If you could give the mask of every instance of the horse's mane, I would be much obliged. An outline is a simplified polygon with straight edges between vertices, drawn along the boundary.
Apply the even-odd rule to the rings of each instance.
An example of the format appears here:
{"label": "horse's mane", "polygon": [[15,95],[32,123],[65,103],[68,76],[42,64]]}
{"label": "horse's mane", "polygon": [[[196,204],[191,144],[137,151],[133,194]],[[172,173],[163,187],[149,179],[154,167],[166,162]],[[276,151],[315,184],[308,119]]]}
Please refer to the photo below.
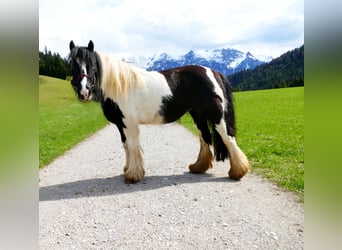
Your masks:
{"label": "horse's mane", "polygon": [[101,60],[102,70],[101,88],[105,97],[127,97],[129,93],[132,88],[138,88],[146,86],[146,82],[149,72],[143,69],[137,67],[133,65],[118,59],[111,58],[108,56],[103,54],[99,54]]}

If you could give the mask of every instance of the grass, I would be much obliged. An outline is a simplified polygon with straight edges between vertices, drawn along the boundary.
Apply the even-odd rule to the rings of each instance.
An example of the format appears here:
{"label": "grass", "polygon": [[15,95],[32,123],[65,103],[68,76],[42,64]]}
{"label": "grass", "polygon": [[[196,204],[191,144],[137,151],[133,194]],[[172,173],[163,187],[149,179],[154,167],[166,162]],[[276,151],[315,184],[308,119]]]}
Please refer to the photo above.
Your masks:
{"label": "grass", "polygon": [[[252,171],[265,177],[275,182],[281,187],[299,194],[303,199],[304,195],[304,87],[294,88],[241,92],[235,92],[234,95],[236,114],[237,132],[237,140],[239,145],[248,156],[252,166]],[[197,129],[194,126],[191,118],[188,114],[180,119],[181,124],[193,131],[197,133]]]}
{"label": "grass", "polygon": [[71,86],[69,81],[43,76],[39,76],[39,168],[47,164],[73,146],[84,139],[88,136],[104,126],[107,122],[103,116],[101,108],[99,104],[90,102],[88,103],[79,102]]}

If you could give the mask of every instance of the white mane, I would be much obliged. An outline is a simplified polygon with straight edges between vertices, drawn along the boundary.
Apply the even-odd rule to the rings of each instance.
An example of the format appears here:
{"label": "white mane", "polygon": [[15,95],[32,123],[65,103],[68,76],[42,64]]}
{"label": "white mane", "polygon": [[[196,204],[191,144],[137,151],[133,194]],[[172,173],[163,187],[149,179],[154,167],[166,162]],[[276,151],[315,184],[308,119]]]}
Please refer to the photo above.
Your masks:
{"label": "white mane", "polygon": [[132,88],[144,88],[148,82],[149,78],[151,78],[151,73],[152,73],[120,60],[111,58],[107,55],[99,54],[102,64],[102,74],[101,87],[105,96],[119,97],[127,97],[127,96]]}

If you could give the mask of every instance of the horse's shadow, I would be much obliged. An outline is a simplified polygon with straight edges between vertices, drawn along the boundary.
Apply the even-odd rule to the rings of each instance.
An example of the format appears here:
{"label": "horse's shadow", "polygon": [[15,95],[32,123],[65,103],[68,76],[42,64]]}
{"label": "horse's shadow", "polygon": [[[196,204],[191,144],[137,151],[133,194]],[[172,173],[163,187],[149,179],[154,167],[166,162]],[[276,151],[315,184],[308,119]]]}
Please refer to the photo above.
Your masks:
{"label": "horse's shadow", "polygon": [[188,183],[209,182],[237,182],[226,177],[216,177],[211,174],[192,174],[187,172],[179,175],[157,176],[146,176],[143,181],[135,184],[125,184],[124,181],[123,175],[105,178],[100,178],[88,179],[59,184],[48,186],[39,187],[39,201],[49,201],[67,199],[71,199],[112,195],[136,192],[137,191],[147,191],[169,186],[175,186]]}

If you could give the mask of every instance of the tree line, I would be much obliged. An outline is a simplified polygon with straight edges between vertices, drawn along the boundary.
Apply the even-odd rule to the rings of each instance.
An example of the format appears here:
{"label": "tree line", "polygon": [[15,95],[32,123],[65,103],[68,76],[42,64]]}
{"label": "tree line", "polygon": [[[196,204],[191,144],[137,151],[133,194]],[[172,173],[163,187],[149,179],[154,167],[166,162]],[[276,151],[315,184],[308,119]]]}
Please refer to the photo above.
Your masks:
{"label": "tree line", "polygon": [[45,47],[45,48],[44,52],[39,51],[39,74],[42,75],[49,76],[62,79],[66,79],[67,76],[70,75],[70,67],[68,67],[68,61],[66,58],[62,58],[58,53],[53,53]]}
{"label": "tree line", "polygon": [[279,57],[273,60],[268,63],[264,64],[258,66],[252,70],[244,70],[234,74],[227,76],[231,84],[234,91],[265,89],[279,88],[300,86],[304,86],[304,44],[302,46],[291,51],[285,53]]}

